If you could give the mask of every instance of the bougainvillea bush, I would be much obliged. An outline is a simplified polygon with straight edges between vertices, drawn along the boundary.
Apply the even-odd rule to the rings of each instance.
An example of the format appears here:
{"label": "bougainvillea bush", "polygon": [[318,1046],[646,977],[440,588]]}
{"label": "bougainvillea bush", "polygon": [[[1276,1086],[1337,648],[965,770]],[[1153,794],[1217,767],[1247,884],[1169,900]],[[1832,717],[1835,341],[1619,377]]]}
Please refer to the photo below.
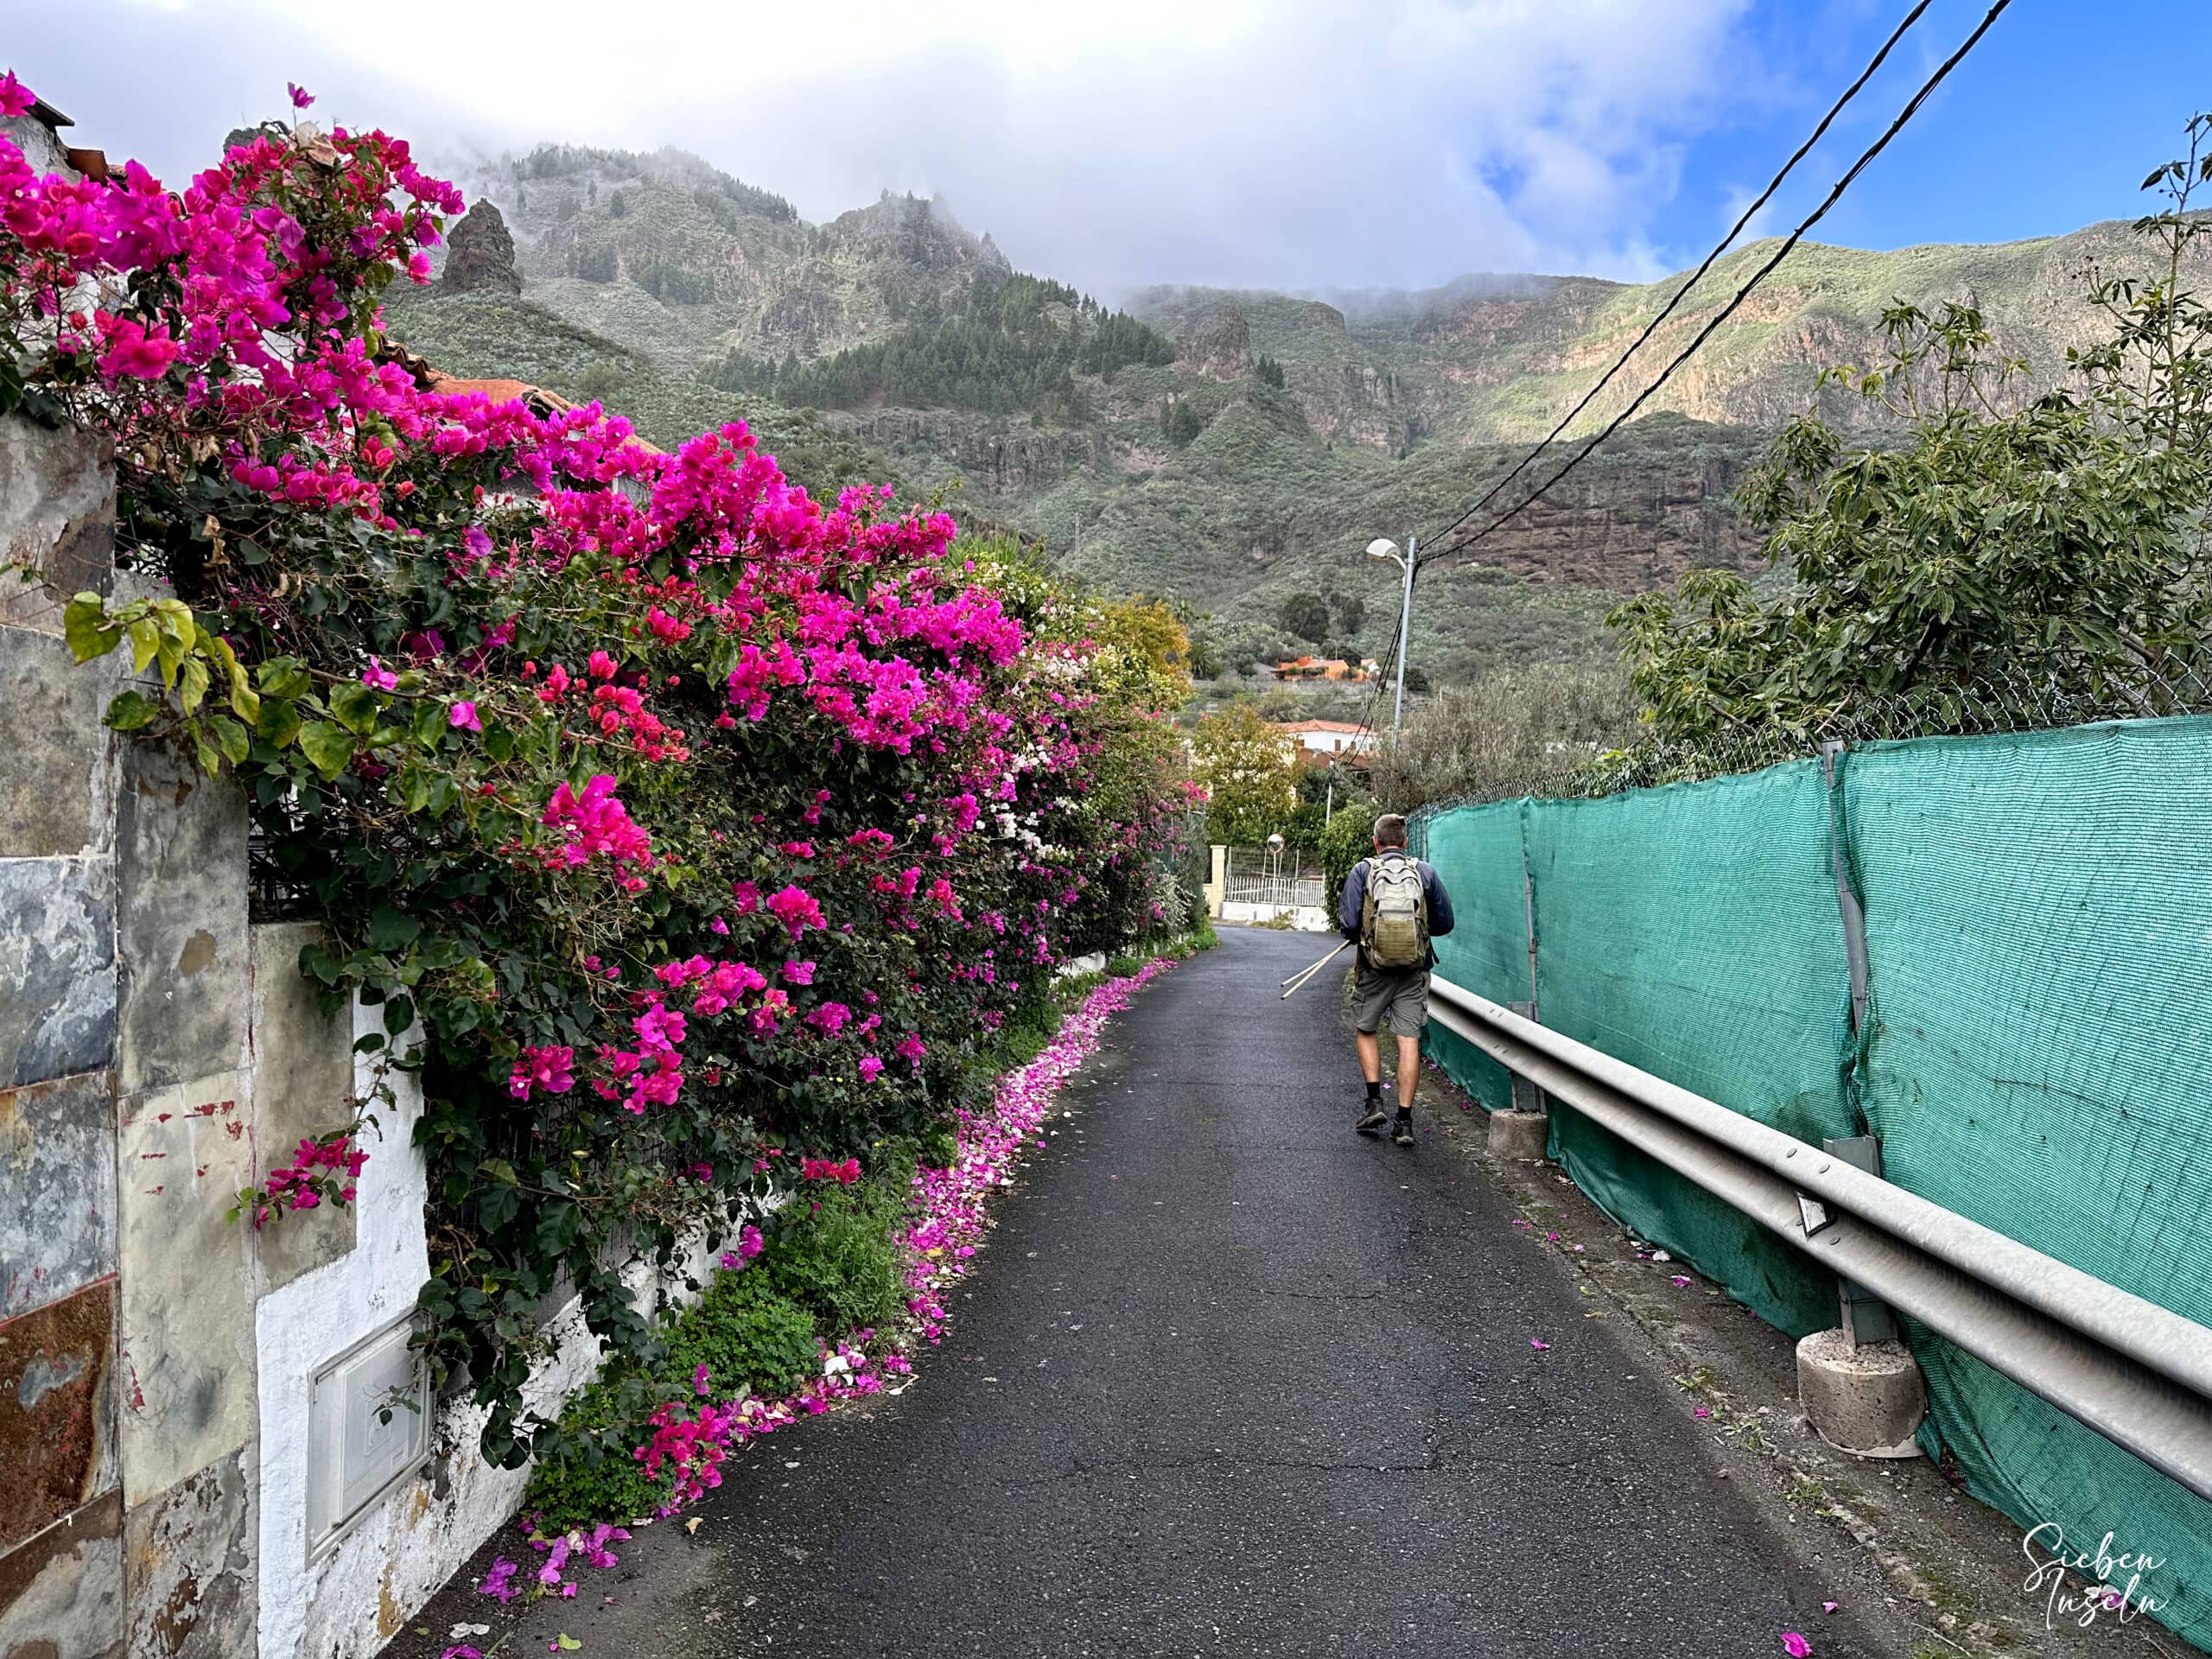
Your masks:
{"label": "bougainvillea bush", "polygon": [[[36,175],[0,140],[0,410],[115,435],[122,584],[69,604],[65,631],[80,658],[127,648],[140,677],[110,709],[109,724],[182,749],[245,790],[265,849],[265,875],[326,927],[302,963],[328,995],[382,1005],[391,1061],[421,1071],[435,1271],[421,1298],[426,1355],[489,1409],[486,1454],[512,1462],[549,1433],[519,1408],[549,1297],[574,1287],[593,1333],[643,1371],[661,1340],[620,1277],[626,1259],[675,1262],[686,1240],[730,1235],[773,1189],[802,1186],[804,1160],[867,1162],[887,1137],[929,1138],[997,1029],[1035,1005],[1065,957],[1182,925],[1188,899],[1164,876],[1191,801],[1158,709],[1178,672],[1146,607],[1089,604],[1009,548],[957,543],[953,521],[863,488],[815,502],[734,422],[661,454],[613,415],[436,392],[380,329],[377,296],[394,279],[420,280],[458,193],[420,172],[400,140],[302,122],[267,126],[175,194],[131,163],[106,181]],[[240,1198],[247,1224],[277,1224],[300,1198],[343,1203],[360,1147],[343,1142]],[[10,77],[0,105],[18,113],[29,97]]]}

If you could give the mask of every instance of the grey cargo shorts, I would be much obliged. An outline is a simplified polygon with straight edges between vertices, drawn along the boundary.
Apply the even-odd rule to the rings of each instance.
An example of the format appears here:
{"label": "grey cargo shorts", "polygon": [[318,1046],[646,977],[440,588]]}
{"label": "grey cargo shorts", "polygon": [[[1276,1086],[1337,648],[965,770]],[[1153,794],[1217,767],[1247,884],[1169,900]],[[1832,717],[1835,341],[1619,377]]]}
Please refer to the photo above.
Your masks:
{"label": "grey cargo shorts", "polygon": [[1427,1023],[1430,975],[1427,969],[1385,969],[1370,967],[1363,962],[1355,966],[1352,995],[1356,1029],[1362,1034],[1377,1034],[1386,1021],[1392,1034],[1402,1037],[1419,1037]]}

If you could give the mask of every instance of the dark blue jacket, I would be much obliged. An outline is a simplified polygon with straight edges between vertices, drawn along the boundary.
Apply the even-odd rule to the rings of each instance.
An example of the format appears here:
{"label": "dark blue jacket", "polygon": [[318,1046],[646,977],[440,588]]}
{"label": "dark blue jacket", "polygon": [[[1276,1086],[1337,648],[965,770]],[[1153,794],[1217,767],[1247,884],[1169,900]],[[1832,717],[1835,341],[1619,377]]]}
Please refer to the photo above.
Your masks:
{"label": "dark blue jacket", "polygon": [[[1339,931],[1355,942],[1360,938],[1369,861],[1364,857],[1354,865],[1345,881],[1339,905]],[[1422,880],[1428,913],[1429,931],[1432,938],[1450,934],[1455,924],[1449,897],[1434,868],[1426,860],[1414,861]],[[1427,965],[1433,969],[1437,957],[1432,947]]]}

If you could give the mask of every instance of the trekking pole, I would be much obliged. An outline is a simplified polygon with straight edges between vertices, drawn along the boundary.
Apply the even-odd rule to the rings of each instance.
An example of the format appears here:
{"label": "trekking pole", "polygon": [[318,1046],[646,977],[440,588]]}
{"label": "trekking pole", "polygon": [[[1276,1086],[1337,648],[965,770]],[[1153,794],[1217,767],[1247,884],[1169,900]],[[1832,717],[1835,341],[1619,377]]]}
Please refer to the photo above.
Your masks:
{"label": "trekking pole", "polygon": [[1351,941],[1347,940],[1341,943],[1329,954],[1306,968],[1300,969],[1278,983],[1281,986],[1290,986],[1294,982],[1301,980],[1338,954]]}
{"label": "trekking pole", "polygon": [[1286,1000],[1300,989],[1332,961],[1353,942],[1347,938],[1325,957],[1284,983],[1287,987],[1279,1000]]}

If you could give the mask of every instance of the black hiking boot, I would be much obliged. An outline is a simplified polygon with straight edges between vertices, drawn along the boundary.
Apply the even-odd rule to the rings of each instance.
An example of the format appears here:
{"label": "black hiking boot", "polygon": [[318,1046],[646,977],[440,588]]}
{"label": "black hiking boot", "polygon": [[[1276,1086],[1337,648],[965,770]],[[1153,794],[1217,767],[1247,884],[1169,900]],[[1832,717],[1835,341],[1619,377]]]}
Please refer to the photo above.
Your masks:
{"label": "black hiking boot", "polygon": [[1410,1108],[1402,1108],[1397,1112],[1392,1128],[1391,1138],[1394,1143],[1401,1147],[1410,1147],[1415,1142]]}
{"label": "black hiking boot", "polygon": [[1371,1100],[1366,1103],[1363,1115],[1355,1123],[1356,1132],[1365,1136],[1378,1139],[1388,1118],[1379,1100]]}

